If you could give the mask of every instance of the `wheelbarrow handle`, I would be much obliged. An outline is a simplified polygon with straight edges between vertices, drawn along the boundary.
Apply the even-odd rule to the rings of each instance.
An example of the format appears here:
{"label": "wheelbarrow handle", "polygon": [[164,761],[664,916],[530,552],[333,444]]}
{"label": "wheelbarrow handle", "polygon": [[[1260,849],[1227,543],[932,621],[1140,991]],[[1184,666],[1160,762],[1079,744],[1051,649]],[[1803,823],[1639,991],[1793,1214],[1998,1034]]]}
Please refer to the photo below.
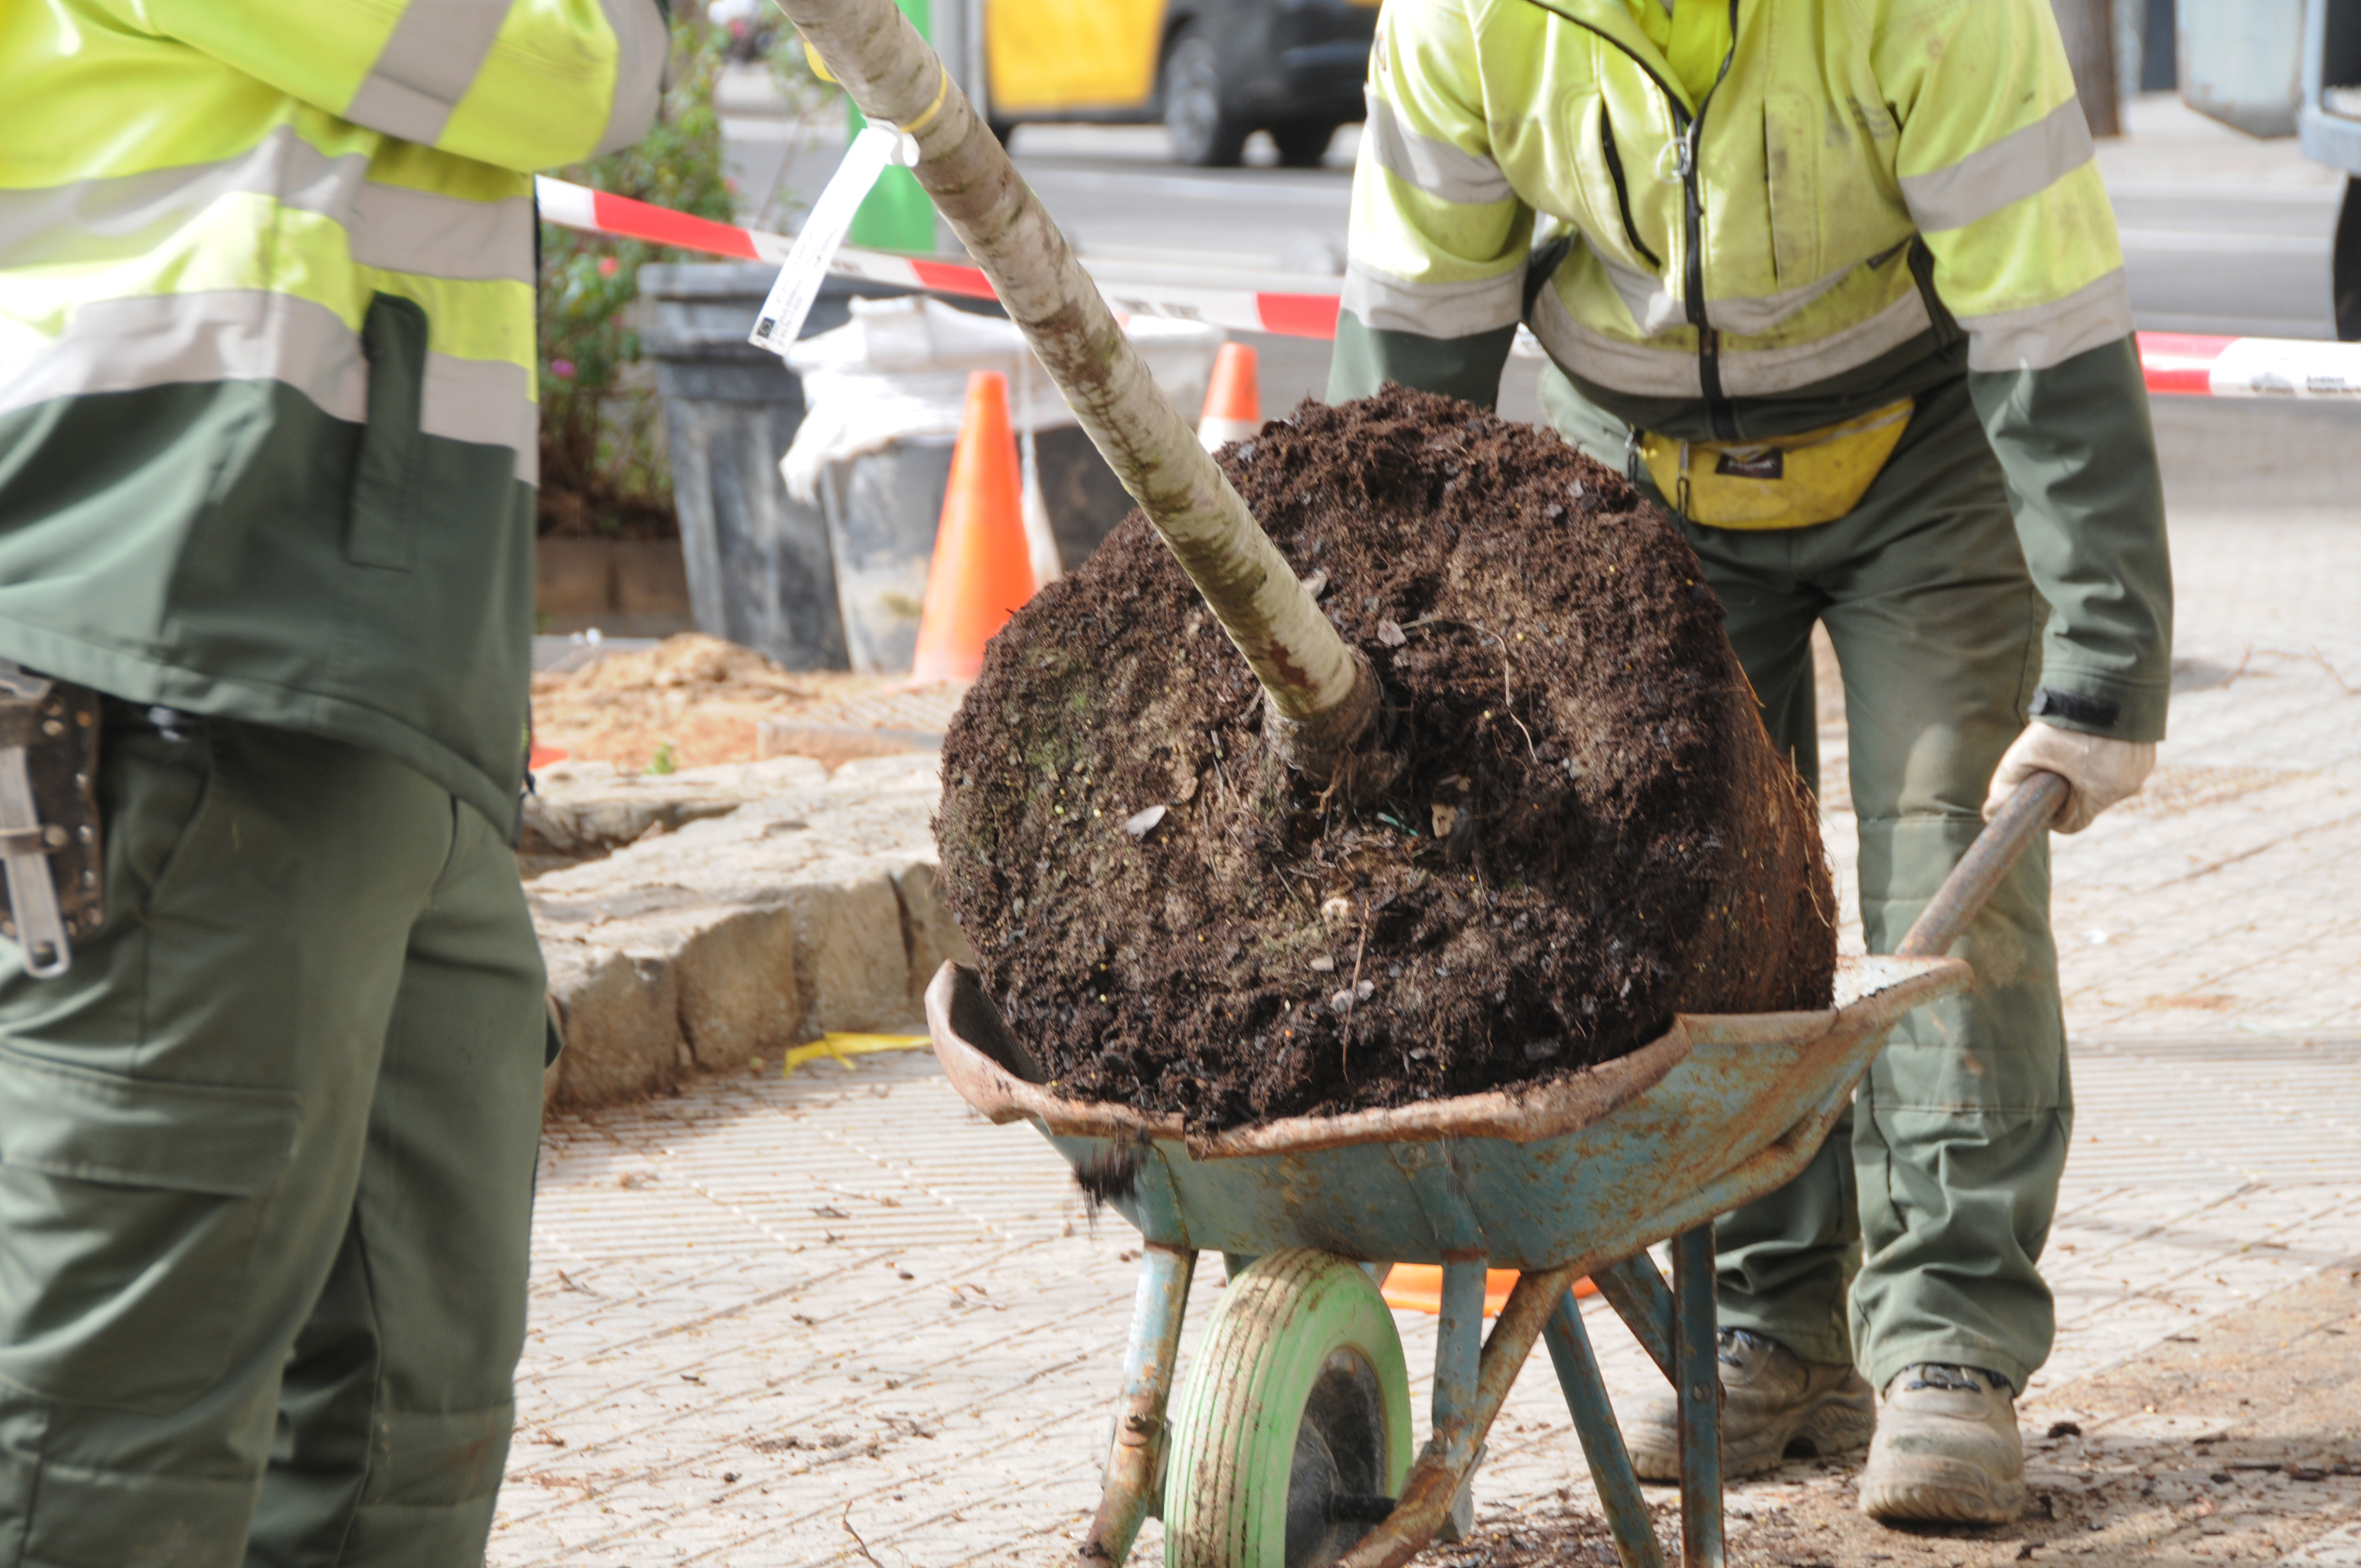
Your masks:
{"label": "wheelbarrow handle", "polygon": [[1943,956],[1981,910],[2029,843],[2050,824],[2070,795],[2070,784],[2055,773],[2036,772],[2021,784],[1984,828],[1894,951],[1902,958]]}

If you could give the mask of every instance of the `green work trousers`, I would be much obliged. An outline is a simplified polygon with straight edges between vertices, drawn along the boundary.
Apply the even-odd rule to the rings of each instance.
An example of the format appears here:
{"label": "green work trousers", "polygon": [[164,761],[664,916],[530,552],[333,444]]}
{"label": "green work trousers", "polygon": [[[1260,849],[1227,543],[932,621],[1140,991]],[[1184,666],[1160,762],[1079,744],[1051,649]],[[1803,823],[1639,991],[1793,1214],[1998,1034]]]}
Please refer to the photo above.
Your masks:
{"label": "green work trousers", "polygon": [[102,769],[109,906],[63,978],[39,981],[0,961],[0,1563],[35,1568],[225,1568],[334,1563],[447,1568],[481,1563],[512,1422],[512,1372],[524,1338],[526,1255],[546,1035],[544,972],[511,853],[486,818],[409,767],[351,745],[222,718],[157,725],[110,701]]}
{"label": "green work trousers", "polygon": [[[2038,1269],[2071,1134],[2071,1101],[2049,906],[2047,840],[2031,847],[1952,952],[1975,967],[1973,990],[1908,1015],[1873,1062],[1850,1110],[1805,1171],[1782,1190],[1720,1219],[1716,1227],[1720,1322],[1776,1339],[1810,1362],[1855,1363],[1880,1390],[1904,1366],[1927,1361],[1989,1368],[2020,1390],[2051,1349],[2055,1305]],[[1854,511],[1830,524],[1747,532],[1683,524],[1727,613],[1727,630],[1755,689],[1767,729],[1816,789],[1819,779],[1811,629],[1825,624],[1843,674],[1862,923],[1870,951],[1891,951],[1978,833],[1988,782],[2038,685],[2047,608],[2026,572],[2001,472],[1962,380],[1921,397],[1902,443]],[[1562,432],[1598,459],[1621,467],[1623,432],[1553,377],[1544,402]]]}

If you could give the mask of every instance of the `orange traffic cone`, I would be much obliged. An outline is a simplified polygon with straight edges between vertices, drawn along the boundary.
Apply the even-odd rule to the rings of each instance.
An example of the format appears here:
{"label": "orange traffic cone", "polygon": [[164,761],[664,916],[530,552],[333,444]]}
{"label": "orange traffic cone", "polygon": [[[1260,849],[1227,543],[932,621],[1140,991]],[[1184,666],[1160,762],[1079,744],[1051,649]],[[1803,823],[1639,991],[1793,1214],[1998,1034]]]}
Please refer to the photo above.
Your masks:
{"label": "orange traffic cone", "polygon": [[[1397,1264],[1385,1275],[1381,1288],[1381,1298],[1393,1309],[1439,1315],[1442,1310],[1442,1268],[1436,1266]],[[1488,1269],[1483,1314],[1491,1318],[1499,1315],[1521,1275],[1515,1270]],[[1598,1295],[1598,1286],[1587,1277],[1576,1280],[1570,1290],[1578,1299]]]}
{"label": "orange traffic cone", "polygon": [[913,682],[974,679],[981,672],[985,643],[1034,592],[1034,575],[1023,522],[1017,454],[1011,430],[1005,378],[996,372],[976,371],[970,379],[961,432],[956,447],[923,603],[912,674]]}
{"label": "orange traffic cone", "polygon": [[1200,441],[1209,452],[1230,443],[1250,439],[1261,428],[1256,349],[1240,343],[1225,343],[1218,351],[1200,422]]}

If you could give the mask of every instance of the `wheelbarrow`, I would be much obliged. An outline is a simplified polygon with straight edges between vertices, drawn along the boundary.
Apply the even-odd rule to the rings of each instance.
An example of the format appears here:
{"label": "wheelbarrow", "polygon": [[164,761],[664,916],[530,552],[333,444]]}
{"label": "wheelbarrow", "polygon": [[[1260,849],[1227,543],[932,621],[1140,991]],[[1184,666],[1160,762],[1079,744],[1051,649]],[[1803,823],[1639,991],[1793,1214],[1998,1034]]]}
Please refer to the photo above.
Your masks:
{"label": "wheelbarrow", "polygon": [[[1151,1511],[1164,1520],[1168,1568],[1391,1568],[1470,1518],[1470,1483],[1488,1430],[1536,1339],[1544,1339],[1624,1568],[1662,1568],[1663,1555],[1570,1287],[1587,1275],[1674,1387],[1680,1419],[1682,1559],[1687,1568],[1719,1568],[1724,1559],[1712,1219],[1784,1185],[1810,1161],[1894,1025],[1910,1010],[1971,985],[1970,965],[1944,955],[2066,795],[2062,780],[2037,773],[1990,823],[1893,955],[1840,959],[1831,1009],[1757,1014],[1686,1015],[1640,1051],[1535,1088],[1192,1135],[1177,1117],[1058,1095],[969,970],[946,963],[926,993],[937,1058],[960,1094],[994,1123],[1030,1120],[1140,1233],[1145,1245],[1102,1502],[1079,1553],[1082,1563],[1121,1564]],[[1395,1326],[1365,1265],[1440,1264],[1443,1285],[1428,1442],[1412,1459],[1406,1369]],[[1170,1407],[1178,1347],[1195,1259],[1220,1250],[1235,1272],[1175,1409]],[[1487,1268],[1520,1272],[1488,1340],[1481,1337]],[[1668,1286],[1646,1249],[1669,1239],[1674,1268]]]}
{"label": "wheelbarrow", "polygon": [[[1692,1566],[1722,1562],[1712,1219],[1789,1180],[1811,1157],[1898,1018],[1971,982],[1966,964],[1942,956],[2065,792],[2052,777],[2029,783],[1985,832],[1895,954],[1841,965],[1832,1009],[1763,1015],[1687,1015],[1639,1052],[1537,1088],[1191,1135],[1176,1118],[1055,1094],[972,975],[947,964],[927,992],[930,1034],[947,1074],[968,1102],[996,1122],[1031,1119],[1142,1233],[1146,1247],[1104,1497],[1080,1555],[1086,1563],[1121,1564],[1151,1508],[1161,1510],[1170,1568],[1370,1568],[1402,1563],[1467,1508],[1467,1486],[1489,1426],[1534,1341],[1545,1336],[1626,1568],[1662,1561],[1569,1285],[1588,1275],[1675,1385],[1681,1416],[1684,1559]],[[873,124],[898,128],[913,171],[1265,692],[1265,741],[1311,784],[1348,785],[1348,762],[1378,702],[1367,658],[1347,644],[1151,377],[1068,245],[949,71],[890,0],[778,0],[807,47]],[[1411,1459],[1407,1378],[1393,1323],[1363,1263],[1440,1264],[1444,1275],[1430,1442]],[[1206,1248],[1242,1265],[1198,1353],[1177,1414],[1168,1411],[1189,1280]],[[785,305],[807,295],[834,232],[815,223],[774,293]],[[1519,1272],[1488,1342],[1481,1332],[1489,1266]],[[1644,1249],[1670,1237],[1675,1267],[1668,1288]]]}

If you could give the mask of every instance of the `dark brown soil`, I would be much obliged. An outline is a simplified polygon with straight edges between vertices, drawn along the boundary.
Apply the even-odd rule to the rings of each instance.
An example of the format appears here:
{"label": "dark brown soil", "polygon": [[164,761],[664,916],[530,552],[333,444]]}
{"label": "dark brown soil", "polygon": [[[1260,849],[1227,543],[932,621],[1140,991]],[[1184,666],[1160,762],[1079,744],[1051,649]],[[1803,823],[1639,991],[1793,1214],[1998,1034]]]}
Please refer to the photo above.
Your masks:
{"label": "dark brown soil", "polygon": [[[1401,760],[1400,775],[1374,803],[1324,802],[1262,744],[1260,689],[1142,517],[1135,512],[1080,571],[1038,594],[998,638],[946,741],[946,802],[937,824],[949,896],[1007,1022],[1069,1092],[1181,1113],[1199,1127],[1403,1102],[1541,1080],[1628,1052],[1664,1032],[1675,1011],[1753,1011],[1827,1005],[1834,967],[1833,899],[1810,799],[1770,744],[1692,552],[1622,478],[1543,433],[1442,398],[1394,389],[1342,409],[1309,403],[1222,457],[1234,482],[1300,574],[1325,577],[1323,608],[1371,660],[1386,696],[1378,745]],[[1126,825],[1157,806],[1166,813],[1139,835]]]}

